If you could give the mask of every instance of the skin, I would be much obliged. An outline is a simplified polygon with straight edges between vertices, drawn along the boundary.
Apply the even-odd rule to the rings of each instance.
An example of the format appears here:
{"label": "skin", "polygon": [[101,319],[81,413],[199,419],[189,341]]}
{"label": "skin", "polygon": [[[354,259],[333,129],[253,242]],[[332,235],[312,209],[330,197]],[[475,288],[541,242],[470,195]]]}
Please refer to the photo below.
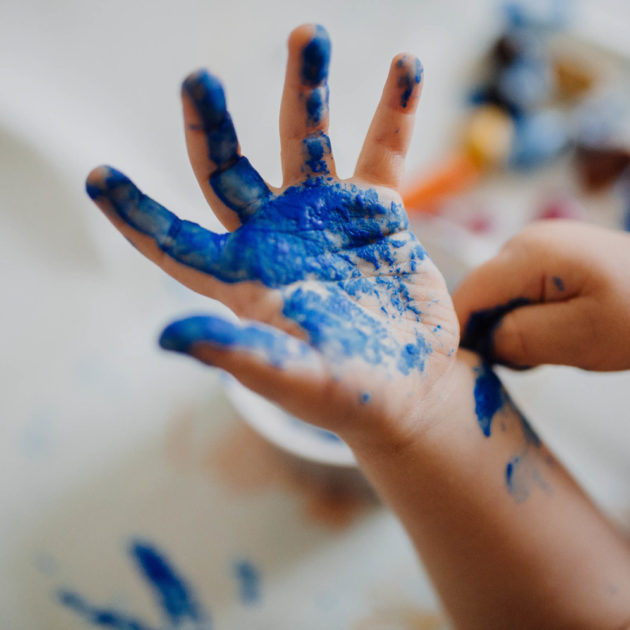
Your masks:
{"label": "skin", "polygon": [[[308,25],[297,28],[289,37],[289,56],[280,119],[284,184],[261,202],[235,210],[223,202],[212,184],[218,174],[236,167],[237,157],[221,162],[212,140],[217,108],[207,113],[184,89],[183,102],[189,155],[204,195],[230,233],[224,238],[183,222],[141,194],[130,181],[105,167],[96,168],[88,177],[88,191],[108,218],[141,253],[190,288],[226,303],[241,319],[228,324],[213,316],[175,322],[162,333],[161,345],[230,372],[244,384],[310,422],[338,433],[352,448],[366,476],[403,522],[455,625],[461,628],[621,628],[630,617],[630,555],[623,542],[534,434],[489,369],[472,353],[456,350],[459,338],[458,321],[441,275],[428,257],[417,258],[420,248],[399,211],[399,186],[421,86],[421,67],[412,55],[399,55],[394,60],[353,176],[348,180],[337,179],[331,150],[322,152],[325,168],[313,167],[304,146],[328,130],[327,106],[313,119],[308,108],[314,89],[325,93],[327,37],[321,28]],[[322,256],[332,269],[349,260],[345,272],[371,289],[355,294],[345,277],[332,282],[318,266],[285,284],[258,274],[232,278],[252,252],[263,255],[269,242],[279,242],[290,257],[282,272]],[[309,214],[320,201],[332,217],[338,209],[365,208],[325,229],[335,234],[321,252],[305,251],[323,233],[285,228],[285,215],[296,210]],[[370,246],[384,251],[388,262],[374,264],[362,258],[356,242],[348,238],[369,208],[358,203],[367,194],[375,196],[386,212],[377,216]],[[366,320],[370,333],[356,349],[340,351],[337,332],[353,332]],[[296,310],[286,308],[302,290],[335,297],[334,309],[303,301]],[[178,248],[178,239],[189,230],[202,237],[204,258]],[[377,337],[393,352],[373,362],[360,351]],[[315,47],[322,59],[309,64],[310,74],[305,72],[305,52]],[[240,247],[231,259],[218,244],[226,238]],[[400,310],[392,307],[401,296],[407,296]],[[278,224],[275,233],[266,222],[271,216]]]}
{"label": "skin", "polygon": [[565,220],[534,223],[506,244],[497,256],[471,273],[458,288],[453,297],[462,330],[466,330],[473,313],[524,298],[532,302],[508,312],[496,327],[492,340],[492,353],[497,360],[515,365],[564,364],[591,370],[622,370],[630,368],[630,283],[627,270],[630,266],[630,235],[620,232]]}

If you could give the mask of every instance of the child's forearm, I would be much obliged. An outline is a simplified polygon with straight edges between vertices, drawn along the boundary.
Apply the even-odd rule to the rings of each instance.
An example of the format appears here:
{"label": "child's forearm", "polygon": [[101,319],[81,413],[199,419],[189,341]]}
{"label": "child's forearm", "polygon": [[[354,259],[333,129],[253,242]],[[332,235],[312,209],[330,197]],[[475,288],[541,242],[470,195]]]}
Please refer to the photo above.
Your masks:
{"label": "child's forearm", "polygon": [[382,497],[400,517],[414,543],[448,611],[458,628],[589,628],[620,628],[630,621],[630,553],[626,545],[532,431],[507,396],[492,372],[480,365],[476,355],[461,351],[450,382],[449,398],[436,415],[436,419],[403,446],[373,448],[364,444],[352,444],[360,465]]}

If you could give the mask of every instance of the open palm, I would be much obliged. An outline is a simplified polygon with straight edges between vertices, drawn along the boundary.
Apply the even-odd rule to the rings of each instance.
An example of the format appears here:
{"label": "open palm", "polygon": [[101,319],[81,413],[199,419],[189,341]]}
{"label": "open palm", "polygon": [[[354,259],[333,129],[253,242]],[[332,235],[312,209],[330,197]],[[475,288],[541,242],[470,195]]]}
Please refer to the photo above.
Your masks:
{"label": "open palm", "polygon": [[205,195],[220,220],[232,231],[220,235],[181,219],[145,195],[124,175],[107,166],[95,169],[88,179],[87,191],[118,228],[140,251],[177,279],[198,292],[220,300],[249,322],[206,316],[188,318],[171,324],[161,336],[162,347],[190,354],[203,361],[230,371],[243,383],[306,419],[343,434],[360,413],[363,421],[416,416],[449,366],[458,340],[457,322],[442,277],[408,227],[408,220],[397,192],[421,86],[422,71],[419,62],[409,54],[396,56],[383,93],[352,179],[337,179],[328,135],[328,96],[327,77],[330,43],[322,27],[304,26],[292,32],[280,123],[285,186],[274,191],[241,155],[220,82],[204,70],[193,74],[182,84],[187,140],[191,163]]}

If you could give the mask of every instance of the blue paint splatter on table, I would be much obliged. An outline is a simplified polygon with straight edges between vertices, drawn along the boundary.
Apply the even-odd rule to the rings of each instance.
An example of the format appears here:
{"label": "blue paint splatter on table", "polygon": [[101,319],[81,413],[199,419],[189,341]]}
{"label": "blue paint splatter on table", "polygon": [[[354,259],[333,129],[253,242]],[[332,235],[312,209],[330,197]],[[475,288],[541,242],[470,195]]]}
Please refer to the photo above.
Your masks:
{"label": "blue paint splatter on table", "polygon": [[[133,541],[129,548],[129,554],[134,564],[148,586],[152,590],[157,609],[163,621],[171,627],[179,627],[186,623],[191,630],[209,630],[212,626],[210,617],[196,600],[190,587],[163,553],[146,541]],[[113,607],[95,606],[76,591],[62,589],[57,592],[58,599],[63,605],[72,610],[92,625],[120,630],[155,630],[152,626],[128,614]]]}
{"label": "blue paint splatter on table", "polygon": [[234,571],[239,587],[239,597],[241,602],[246,605],[257,603],[261,598],[261,586],[262,576],[261,572],[254,564],[247,560],[237,560],[234,565]]}

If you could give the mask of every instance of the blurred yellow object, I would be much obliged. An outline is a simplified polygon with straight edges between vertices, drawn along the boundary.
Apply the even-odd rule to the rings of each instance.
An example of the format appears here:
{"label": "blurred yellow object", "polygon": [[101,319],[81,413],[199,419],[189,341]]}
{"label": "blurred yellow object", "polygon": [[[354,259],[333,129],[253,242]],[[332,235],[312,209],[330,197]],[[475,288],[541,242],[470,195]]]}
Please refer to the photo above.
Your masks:
{"label": "blurred yellow object", "polygon": [[512,120],[505,110],[493,105],[485,105],[475,109],[469,117],[463,133],[463,142],[464,150],[485,169],[499,166],[507,161],[511,149],[514,133],[514,125]]}
{"label": "blurred yellow object", "polygon": [[409,211],[423,212],[435,214],[439,211],[439,200],[462,191],[473,185],[485,171],[499,166],[507,161],[511,148],[514,132],[513,122],[507,113],[495,105],[484,105],[474,110],[468,119],[463,131],[461,149],[450,157],[427,176],[419,179],[402,194],[405,206]]}

